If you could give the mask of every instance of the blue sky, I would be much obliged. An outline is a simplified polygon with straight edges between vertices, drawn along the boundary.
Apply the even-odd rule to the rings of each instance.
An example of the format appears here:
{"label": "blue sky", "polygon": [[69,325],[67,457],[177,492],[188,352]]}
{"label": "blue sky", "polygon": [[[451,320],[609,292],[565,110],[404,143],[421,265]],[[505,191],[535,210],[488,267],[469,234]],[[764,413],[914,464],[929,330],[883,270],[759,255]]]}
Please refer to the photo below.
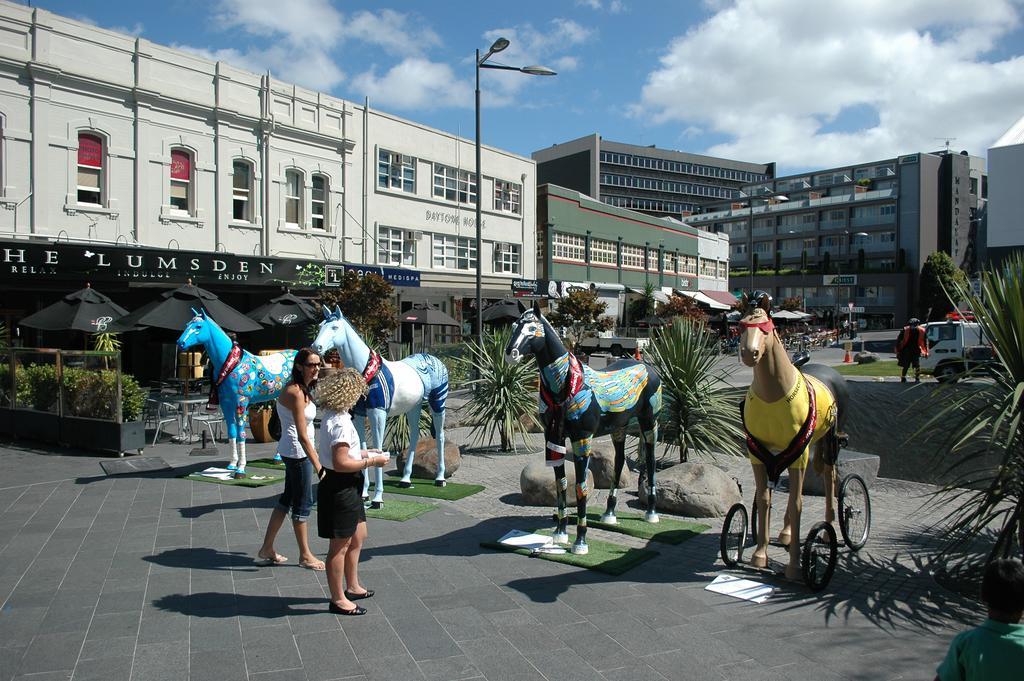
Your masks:
{"label": "blue sky", "polygon": [[540,64],[558,71],[556,78],[483,71],[483,142],[527,156],[534,150],[595,132],[613,140],[758,162],[777,161],[780,175],[941,148],[948,137],[952,148],[980,155],[1024,113],[1024,0],[986,0],[977,4],[951,0],[707,0],[703,2],[620,0],[518,0],[514,3],[314,0],[169,0],[149,2],[43,0],[33,4],[63,15],[196,52],[358,102],[368,95],[372,107],[473,138],[473,54],[503,35],[513,44],[491,60],[515,66]]}

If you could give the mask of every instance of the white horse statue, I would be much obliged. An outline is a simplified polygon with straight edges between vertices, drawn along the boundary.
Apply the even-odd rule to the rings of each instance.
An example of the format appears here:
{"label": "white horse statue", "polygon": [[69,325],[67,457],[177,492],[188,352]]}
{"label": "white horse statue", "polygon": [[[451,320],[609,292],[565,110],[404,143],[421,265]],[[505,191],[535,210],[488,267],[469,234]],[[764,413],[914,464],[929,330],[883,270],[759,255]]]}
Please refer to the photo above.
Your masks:
{"label": "white horse statue", "polygon": [[[353,407],[353,414],[358,417],[367,416],[370,422],[371,438],[366,440],[363,417],[354,419],[360,439],[371,448],[383,448],[386,419],[389,415],[404,414],[409,425],[409,443],[399,487],[410,487],[413,462],[419,435],[419,420],[423,402],[428,401],[433,417],[433,435],[437,442],[438,464],[435,486],[445,487],[444,440],[445,403],[448,392],[448,371],[444,364],[434,356],[422,353],[413,354],[400,361],[384,360],[364,342],[336,305],[334,312],[323,306],[325,317],[313,346],[321,356],[333,347],[337,350],[344,365],[362,371],[370,392]],[[373,509],[383,506],[383,470],[378,467],[373,470],[375,477],[375,492],[372,501]],[[369,475],[364,480],[363,498],[368,497]]]}

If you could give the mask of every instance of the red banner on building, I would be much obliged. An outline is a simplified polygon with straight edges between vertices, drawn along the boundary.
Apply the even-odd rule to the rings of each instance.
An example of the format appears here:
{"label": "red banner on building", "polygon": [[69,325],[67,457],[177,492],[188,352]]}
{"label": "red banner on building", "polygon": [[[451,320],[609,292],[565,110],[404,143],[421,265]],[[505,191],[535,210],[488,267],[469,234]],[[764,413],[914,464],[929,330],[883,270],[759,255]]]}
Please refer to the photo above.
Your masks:
{"label": "red banner on building", "polygon": [[176,150],[171,152],[171,179],[177,180],[190,181],[190,156],[185,152]]}
{"label": "red banner on building", "polygon": [[78,164],[80,165],[98,168],[102,167],[102,143],[100,139],[90,136],[83,135],[79,137]]}

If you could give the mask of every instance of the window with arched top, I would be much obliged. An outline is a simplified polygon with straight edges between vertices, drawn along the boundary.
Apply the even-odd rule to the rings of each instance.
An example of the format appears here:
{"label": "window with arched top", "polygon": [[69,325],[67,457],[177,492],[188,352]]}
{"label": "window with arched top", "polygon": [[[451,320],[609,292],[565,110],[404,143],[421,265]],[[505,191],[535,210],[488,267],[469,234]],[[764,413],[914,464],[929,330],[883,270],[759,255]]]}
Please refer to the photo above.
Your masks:
{"label": "window with arched top", "polygon": [[78,137],[77,176],[77,201],[82,204],[103,205],[104,170],[104,162],[105,158],[103,140],[98,136],[86,133],[80,133]]}
{"label": "window with arched top", "polygon": [[298,228],[302,225],[303,187],[304,189],[302,174],[296,170],[288,170],[285,174],[285,222],[287,226],[294,228]]}
{"label": "window with arched top", "polygon": [[254,209],[253,173],[252,164],[243,160],[234,160],[232,166],[232,189],[233,193],[232,212],[232,220],[242,222],[254,222]]}
{"label": "window with arched top", "polygon": [[314,174],[312,178],[311,205],[311,228],[317,230],[325,230],[327,227],[327,198],[329,195],[329,180],[326,176],[319,174]]}
{"label": "window with arched top", "polygon": [[170,205],[174,212],[191,215],[194,197],[194,187],[193,160],[190,153],[182,149],[173,149],[171,153],[170,176]]}

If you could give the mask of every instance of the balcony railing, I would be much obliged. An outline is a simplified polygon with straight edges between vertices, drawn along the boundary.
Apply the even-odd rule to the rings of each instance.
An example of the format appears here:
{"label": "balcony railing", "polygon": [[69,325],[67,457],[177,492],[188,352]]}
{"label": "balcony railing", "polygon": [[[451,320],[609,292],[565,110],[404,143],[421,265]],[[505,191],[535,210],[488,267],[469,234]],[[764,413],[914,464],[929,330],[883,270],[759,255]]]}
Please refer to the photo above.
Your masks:
{"label": "balcony railing", "polygon": [[753,234],[755,237],[760,236],[770,236],[775,234],[775,229],[774,225],[769,227],[755,227],[753,230]]}
{"label": "balcony railing", "polygon": [[869,227],[879,225],[895,224],[896,220],[894,215],[870,215],[872,216],[853,217],[850,221],[850,227]]}
{"label": "balcony railing", "polygon": [[840,220],[836,221],[820,221],[818,228],[822,230],[842,229],[847,227],[847,222],[844,220]]}

